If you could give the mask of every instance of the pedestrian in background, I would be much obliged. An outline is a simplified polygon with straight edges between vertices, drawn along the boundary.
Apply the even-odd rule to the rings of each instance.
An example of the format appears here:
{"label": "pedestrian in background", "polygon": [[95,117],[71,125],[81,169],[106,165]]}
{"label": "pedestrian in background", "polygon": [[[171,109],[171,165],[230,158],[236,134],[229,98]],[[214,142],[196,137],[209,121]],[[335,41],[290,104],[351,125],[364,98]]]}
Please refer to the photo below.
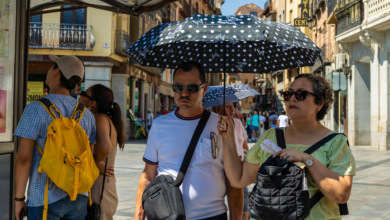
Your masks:
{"label": "pedestrian in background", "polygon": [[158,110],[156,113],[156,114],[157,119],[160,115],[160,112]]}
{"label": "pedestrian in background", "polygon": [[254,110],[254,114],[251,117],[252,129],[251,127],[252,131],[252,140],[256,142],[259,135],[259,128],[260,122],[260,118],[257,112],[257,110]]}
{"label": "pedestrian in background", "polygon": [[146,124],[146,129],[147,133],[146,140],[147,140],[149,136],[149,132],[151,128],[154,118],[153,114],[150,108],[148,111],[148,114],[146,120],[145,118]]}
{"label": "pedestrian in background", "polygon": [[266,132],[269,128],[269,113],[265,111],[263,114],[264,118],[264,129]]}
{"label": "pedestrian in background", "polygon": [[[101,84],[97,84],[87,89],[86,92],[81,94],[80,102],[90,110],[95,115],[97,136],[96,134],[96,143],[94,149],[95,154],[103,154],[106,158],[101,162],[95,161],[100,173],[98,178],[95,182],[91,190],[91,197],[93,202],[101,204],[101,220],[112,220],[118,205],[118,198],[114,170],[117,151],[117,145],[122,151],[124,148],[124,132],[120,106],[114,101],[114,96],[112,90]],[[103,178],[103,174],[106,174],[103,197],[100,203],[100,196],[102,192]],[[107,164],[106,173],[104,172]]]}
{"label": "pedestrian in background", "polygon": [[269,127],[272,128],[277,128],[278,126],[278,115],[277,117],[276,113],[272,112],[270,114],[269,121],[271,126]]}
{"label": "pedestrian in background", "polygon": [[248,137],[248,140],[251,141],[252,141],[252,134],[251,123],[251,119],[252,115],[250,112],[247,117],[246,125],[246,129]]}
{"label": "pedestrian in background", "polygon": [[289,120],[288,116],[287,116],[285,111],[283,111],[281,115],[278,118],[278,128],[283,128],[289,126]]}

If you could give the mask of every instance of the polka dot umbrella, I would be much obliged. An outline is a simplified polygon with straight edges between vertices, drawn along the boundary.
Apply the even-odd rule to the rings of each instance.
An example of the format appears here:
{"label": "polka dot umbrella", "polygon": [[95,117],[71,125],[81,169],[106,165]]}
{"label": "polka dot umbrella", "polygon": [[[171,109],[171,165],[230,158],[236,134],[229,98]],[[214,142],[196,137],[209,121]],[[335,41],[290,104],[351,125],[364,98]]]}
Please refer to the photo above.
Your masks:
{"label": "polka dot umbrella", "polygon": [[286,69],[312,66],[320,55],[321,50],[303,33],[295,27],[287,23],[267,21],[252,15],[221,16],[215,15],[202,15],[198,14],[177,22],[165,23],[159,25],[149,31],[133,44],[127,51],[134,59],[144,66],[175,69],[179,64],[189,61],[194,61],[202,64],[206,72],[213,73],[236,73],[264,73]]}

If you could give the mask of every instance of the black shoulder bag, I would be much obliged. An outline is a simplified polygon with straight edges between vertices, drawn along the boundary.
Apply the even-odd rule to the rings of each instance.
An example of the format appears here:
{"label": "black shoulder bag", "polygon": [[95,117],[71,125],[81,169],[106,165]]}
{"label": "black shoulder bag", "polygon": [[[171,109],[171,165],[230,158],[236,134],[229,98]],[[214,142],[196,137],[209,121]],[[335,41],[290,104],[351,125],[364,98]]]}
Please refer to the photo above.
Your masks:
{"label": "black shoulder bag", "polygon": [[[250,215],[252,218],[264,220],[302,220],[309,215],[311,208],[323,198],[323,193],[319,192],[310,198],[308,190],[304,188],[305,182],[305,171],[294,164],[280,159],[279,157],[273,158],[271,155],[261,166],[258,172],[257,182],[251,194],[249,203]],[[304,153],[311,154],[339,134],[335,133],[327,136],[306,150]],[[286,147],[283,129],[275,129],[278,146],[285,150]],[[348,215],[348,211],[347,204],[339,204],[340,211],[340,215]]]}
{"label": "black shoulder bag", "polygon": [[[85,219],[86,220],[100,220],[101,210],[101,202],[103,197],[105,181],[106,177],[106,172],[108,160],[108,155],[105,162],[105,167],[104,171],[102,187],[100,198],[100,202],[98,203],[92,203],[92,205],[87,207],[87,215]],[[107,118],[109,123],[110,129],[109,136],[111,140],[111,124],[109,119]]]}
{"label": "black shoulder bag", "polygon": [[145,189],[142,196],[142,204],[148,220],[185,220],[186,218],[184,206],[181,192],[179,188],[182,183],[187,170],[189,166],[198,141],[211,114],[209,111],[205,110],[196,128],[187,150],[178,174],[176,180],[170,175],[161,175],[155,178]]}

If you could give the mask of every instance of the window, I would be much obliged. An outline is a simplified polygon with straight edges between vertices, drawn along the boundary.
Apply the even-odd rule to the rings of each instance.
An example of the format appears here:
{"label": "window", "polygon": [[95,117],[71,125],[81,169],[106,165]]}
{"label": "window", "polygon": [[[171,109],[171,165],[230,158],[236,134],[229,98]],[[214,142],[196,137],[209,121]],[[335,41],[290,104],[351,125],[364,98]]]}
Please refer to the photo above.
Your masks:
{"label": "window", "polygon": [[176,21],[176,8],[174,7],[172,7],[170,11],[171,21]]}
{"label": "window", "polygon": [[174,71],[172,70],[170,70],[170,83],[172,84],[173,83],[173,79]]}
{"label": "window", "polygon": [[290,0],[290,3],[293,3],[293,0]]}
{"label": "window", "polygon": [[[78,9],[66,11],[62,11],[61,14],[61,23],[66,24],[86,24],[86,9],[84,8],[80,9]],[[68,8],[73,7],[75,6],[69,5],[67,6],[63,6],[63,8]]]}
{"label": "window", "polygon": [[250,12],[250,15],[253,15],[257,17],[257,12]]}
{"label": "window", "polygon": [[199,5],[197,1],[196,4],[196,13],[199,13]]}
{"label": "window", "polygon": [[162,81],[166,81],[166,74],[169,70],[170,69],[166,69],[166,70],[162,72],[161,79]]}
{"label": "window", "polygon": [[293,10],[290,10],[290,12],[289,19],[291,24],[293,24]]}
{"label": "window", "polygon": [[42,22],[42,16],[40,13],[39,15],[31,16],[30,18],[30,22]]}

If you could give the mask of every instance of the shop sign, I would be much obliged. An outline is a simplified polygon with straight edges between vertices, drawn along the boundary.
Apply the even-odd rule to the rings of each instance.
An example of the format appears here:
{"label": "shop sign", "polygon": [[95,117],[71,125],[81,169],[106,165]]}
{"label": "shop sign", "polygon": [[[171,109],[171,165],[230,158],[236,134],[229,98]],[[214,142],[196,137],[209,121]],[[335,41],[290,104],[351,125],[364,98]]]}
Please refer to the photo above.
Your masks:
{"label": "shop sign", "polygon": [[294,20],[294,26],[297,27],[308,27],[308,25],[307,18],[297,18],[295,19]]}
{"label": "shop sign", "polygon": [[38,100],[44,96],[44,84],[43,82],[39,82],[29,81],[27,85],[27,104],[28,104],[33,101]]}
{"label": "shop sign", "polygon": [[309,0],[302,0],[301,3],[301,18],[308,18],[309,16]]}

